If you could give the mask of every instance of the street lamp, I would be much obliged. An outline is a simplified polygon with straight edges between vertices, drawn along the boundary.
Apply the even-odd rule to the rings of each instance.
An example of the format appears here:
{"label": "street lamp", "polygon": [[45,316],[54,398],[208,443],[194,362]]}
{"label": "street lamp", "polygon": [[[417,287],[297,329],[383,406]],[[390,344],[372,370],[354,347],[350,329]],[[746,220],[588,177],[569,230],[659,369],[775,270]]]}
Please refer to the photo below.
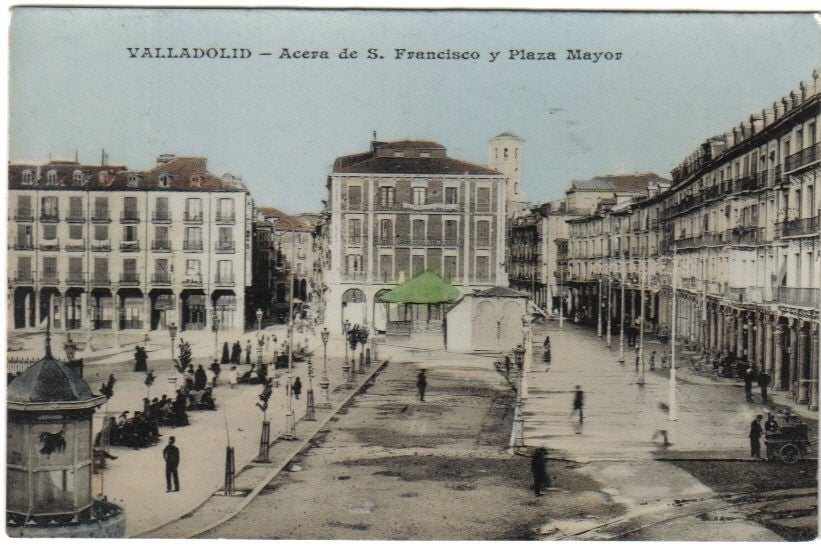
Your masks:
{"label": "street lamp", "polygon": [[256,315],[258,327],[257,331],[258,353],[257,359],[258,371],[261,367],[262,363],[262,358],[264,341],[261,332],[261,322],[263,315],[262,309],[258,308],[256,311]]}
{"label": "street lamp", "polygon": [[214,351],[215,361],[219,363],[218,342],[218,333],[220,324],[220,320],[217,312],[216,305],[212,310],[212,330],[214,333]]}
{"label": "street lamp", "polygon": [[330,384],[327,373],[327,346],[329,339],[329,332],[326,326],[321,330],[320,334],[323,345],[323,374],[320,382],[320,386],[323,393],[323,402],[318,405],[319,407],[326,408],[330,408],[331,404],[329,394],[329,386]]}
{"label": "street lamp", "polygon": [[514,361],[517,367],[518,373],[518,379],[516,393],[516,402],[513,423],[513,427],[511,443],[511,447],[515,449],[524,446],[524,439],[523,430],[524,422],[522,410],[521,385],[522,377],[522,370],[524,363],[525,348],[522,344],[518,344],[512,351],[514,355]]}
{"label": "street lamp", "polygon": [[351,326],[350,321],[346,319],[343,324],[343,345],[345,348],[345,356],[342,369],[343,369],[343,373],[346,384],[350,382],[351,366],[348,361],[348,335],[350,331]]}
{"label": "street lamp", "polygon": [[261,331],[261,321],[263,316],[263,312],[261,308],[256,309],[256,316],[258,327],[257,329],[258,333]]}
{"label": "street lamp", "polygon": [[308,388],[306,396],[306,414],[303,420],[310,421],[315,421],[314,410],[314,394],[312,386],[312,380],[314,375],[314,371],[311,359],[309,359],[307,363]]}
{"label": "street lamp", "polygon": [[71,334],[69,333],[66,341],[63,346],[68,362],[72,362],[74,359],[76,354],[77,346],[71,338]]}
{"label": "street lamp", "polygon": [[178,328],[173,322],[168,325],[168,330],[171,341],[171,353],[172,365],[174,362],[174,343],[177,333]]}

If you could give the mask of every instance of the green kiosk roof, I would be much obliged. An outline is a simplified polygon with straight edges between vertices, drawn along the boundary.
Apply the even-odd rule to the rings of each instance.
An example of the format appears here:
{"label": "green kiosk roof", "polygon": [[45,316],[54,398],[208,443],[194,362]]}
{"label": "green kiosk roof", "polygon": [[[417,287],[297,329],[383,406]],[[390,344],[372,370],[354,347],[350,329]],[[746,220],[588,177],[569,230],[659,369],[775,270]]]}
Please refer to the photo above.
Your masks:
{"label": "green kiosk roof", "polygon": [[462,296],[460,291],[434,272],[426,270],[398,286],[394,289],[379,296],[380,302],[416,304],[429,304],[451,302],[458,300]]}

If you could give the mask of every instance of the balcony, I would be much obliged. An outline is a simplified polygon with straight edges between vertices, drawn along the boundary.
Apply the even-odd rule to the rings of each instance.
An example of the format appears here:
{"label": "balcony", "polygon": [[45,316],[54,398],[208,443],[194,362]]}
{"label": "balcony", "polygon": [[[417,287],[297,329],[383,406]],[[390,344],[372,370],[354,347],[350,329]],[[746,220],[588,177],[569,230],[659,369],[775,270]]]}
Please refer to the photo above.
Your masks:
{"label": "balcony", "polygon": [[60,283],[59,277],[57,273],[45,273],[40,276],[40,283],[43,284],[55,285]]}
{"label": "balcony", "polygon": [[70,211],[65,219],[69,223],[84,223],[86,220],[84,215],[82,211]]}
{"label": "balcony", "polygon": [[346,200],[342,200],[341,205],[341,209],[345,211],[363,211],[367,210],[368,206],[368,201],[350,202]]}
{"label": "balcony", "polygon": [[65,251],[85,251],[86,247],[86,244],[84,240],[70,240],[65,246]]}
{"label": "balcony", "polygon": [[111,251],[111,245],[109,240],[94,240],[91,245],[91,250],[100,252],[105,251]]}
{"label": "balcony", "polygon": [[120,286],[135,286],[139,285],[140,280],[139,273],[133,272],[126,272],[121,274],[120,279]]}
{"label": "balcony", "polygon": [[121,242],[119,247],[121,252],[136,252],[140,251],[140,246],[139,242]]}
{"label": "balcony", "polygon": [[367,273],[363,272],[350,272],[341,274],[341,279],[344,281],[364,281],[368,279]]}
{"label": "balcony", "polygon": [[110,214],[108,210],[95,210],[91,218],[91,223],[110,223],[111,221]]}
{"label": "balcony", "polygon": [[229,213],[217,212],[215,218],[216,224],[235,224],[235,215],[233,212]]}
{"label": "balcony", "polygon": [[222,287],[227,287],[234,286],[235,283],[233,275],[221,275],[223,276],[218,275],[215,279],[215,286]]}
{"label": "balcony", "polygon": [[152,275],[151,282],[154,286],[155,285],[167,286],[171,284],[171,278],[170,273],[166,272],[156,272]]}
{"label": "balcony", "polygon": [[41,213],[40,218],[40,223],[55,223],[59,222],[59,213]]}
{"label": "balcony", "polygon": [[490,212],[491,210],[491,204],[488,202],[477,202],[475,205],[475,211],[478,212]]}
{"label": "balcony", "polygon": [[139,223],[140,221],[140,217],[139,212],[135,211],[121,211],[120,223],[126,224]]}
{"label": "balcony", "polygon": [[235,241],[216,241],[215,244],[215,253],[233,253],[235,250]]}
{"label": "balcony", "polygon": [[111,281],[108,273],[103,274],[99,273],[95,273],[93,277],[90,281],[91,285],[96,286],[107,287],[111,285]]}
{"label": "balcony", "polygon": [[79,285],[85,284],[86,279],[84,273],[80,272],[69,272],[66,280],[68,284]]}
{"label": "balcony", "polygon": [[784,169],[785,173],[792,172],[818,162],[821,157],[821,143],[817,143],[787,157],[785,161]]}
{"label": "balcony", "polygon": [[363,238],[360,236],[349,236],[346,240],[346,245],[351,246],[361,246],[363,243]]}
{"label": "balcony", "polygon": [[196,241],[184,240],[183,245],[183,251],[203,251],[203,244],[201,240]]}
{"label": "balcony", "polygon": [[809,218],[797,219],[776,223],[776,238],[789,237],[815,234],[819,232],[819,216]]}
{"label": "balcony", "polygon": [[166,211],[155,211],[152,215],[152,222],[156,224],[169,224],[172,222],[170,212]]}
{"label": "balcony", "polygon": [[34,248],[33,242],[29,241],[17,241],[14,245],[14,249],[17,250],[33,250]]}
{"label": "balcony", "polygon": [[755,245],[764,242],[765,229],[757,227],[737,227],[729,231],[728,241],[736,245]]}
{"label": "balcony", "polygon": [[817,307],[819,300],[819,288],[810,288],[788,287],[780,286],[776,288],[775,297],[776,302],[789,305],[805,307]]}
{"label": "balcony", "polygon": [[17,270],[14,280],[14,284],[33,284],[35,277],[35,273],[28,271],[21,271]]}
{"label": "balcony", "polygon": [[42,241],[39,246],[40,250],[45,251],[59,251],[60,247],[59,239],[52,240]]}
{"label": "balcony", "polygon": [[193,212],[185,211],[183,219],[183,223],[202,223],[203,219],[202,212]]}
{"label": "balcony", "polygon": [[34,218],[31,210],[22,210],[18,209],[15,213],[14,218],[15,221],[24,222],[33,222]]}
{"label": "balcony", "polygon": [[197,274],[183,280],[181,284],[185,287],[201,287],[203,284],[201,276]]}
{"label": "balcony", "polygon": [[171,247],[170,240],[153,240],[151,249],[154,251],[170,251]]}
{"label": "balcony", "polygon": [[486,238],[478,237],[474,239],[474,245],[478,247],[490,247],[491,243],[491,242],[490,238]]}
{"label": "balcony", "polygon": [[379,201],[374,203],[374,211],[400,211],[405,209],[404,204],[400,202],[390,201]]}
{"label": "balcony", "polygon": [[[448,238],[444,239],[436,238],[414,238],[398,237],[393,240],[394,245],[402,247],[460,247],[462,244],[462,240],[454,238]],[[390,245],[390,243],[384,243],[383,245]]]}

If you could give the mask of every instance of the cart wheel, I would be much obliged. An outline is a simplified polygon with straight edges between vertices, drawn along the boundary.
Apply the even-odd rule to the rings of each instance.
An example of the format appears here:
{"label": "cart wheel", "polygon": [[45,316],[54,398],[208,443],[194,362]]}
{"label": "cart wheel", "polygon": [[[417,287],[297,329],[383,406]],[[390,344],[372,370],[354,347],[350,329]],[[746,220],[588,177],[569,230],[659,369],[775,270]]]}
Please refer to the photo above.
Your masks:
{"label": "cart wheel", "polygon": [[779,455],[782,461],[787,464],[792,464],[796,462],[800,459],[801,455],[801,451],[799,447],[791,443],[788,443],[783,446],[780,451]]}

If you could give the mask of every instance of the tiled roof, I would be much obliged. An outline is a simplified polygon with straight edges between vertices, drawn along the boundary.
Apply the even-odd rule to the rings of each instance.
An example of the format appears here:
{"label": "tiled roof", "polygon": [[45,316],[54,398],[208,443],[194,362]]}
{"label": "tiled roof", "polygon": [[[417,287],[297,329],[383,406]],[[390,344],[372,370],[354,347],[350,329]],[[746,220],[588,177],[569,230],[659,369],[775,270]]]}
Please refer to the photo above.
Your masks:
{"label": "tiled roof", "polygon": [[417,140],[401,140],[391,142],[381,143],[375,148],[388,149],[442,149],[446,148],[442,144],[433,141]]}
{"label": "tiled roof", "polygon": [[517,135],[510,131],[506,131],[491,139],[491,140],[502,139],[511,139],[521,141],[523,141],[523,139]]}
{"label": "tiled roof", "polygon": [[261,224],[266,223],[265,219],[274,218],[284,221],[285,222],[277,227],[286,231],[292,228],[297,231],[307,231],[309,232],[313,230],[310,225],[272,206],[259,206],[256,208],[258,218],[261,217],[261,221],[256,221]]}
{"label": "tiled roof", "polygon": [[[9,164],[9,189],[46,188],[60,190],[151,190],[174,191],[243,191],[247,189],[241,182],[229,177],[219,177],[207,171],[205,157],[171,157],[168,160],[144,171],[128,171],[125,166],[93,166],[81,165],[75,162],[51,163],[39,167],[39,178],[30,185],[23,185],[23,172],[28,169],[36,175],[38,171],[38,165]],[[86,176],[84,185],[74,185],[73,174],[78,169],[83,171]],[[57,185],[47,185],[47,173],[51,170],[57,171]],[[168,186],[160,186],[160,178],[167,175]]]}
{"label": "tiled roof", "polygon": [[642,173],[640,174],[622,174],[601,176],[595,177],[590,180],[572,180],[570,186],[569,190],[594,191],[637,192],[641,192],[646,191],[649,183],[670,183],[668,179],[661,177],[654,173]]}

